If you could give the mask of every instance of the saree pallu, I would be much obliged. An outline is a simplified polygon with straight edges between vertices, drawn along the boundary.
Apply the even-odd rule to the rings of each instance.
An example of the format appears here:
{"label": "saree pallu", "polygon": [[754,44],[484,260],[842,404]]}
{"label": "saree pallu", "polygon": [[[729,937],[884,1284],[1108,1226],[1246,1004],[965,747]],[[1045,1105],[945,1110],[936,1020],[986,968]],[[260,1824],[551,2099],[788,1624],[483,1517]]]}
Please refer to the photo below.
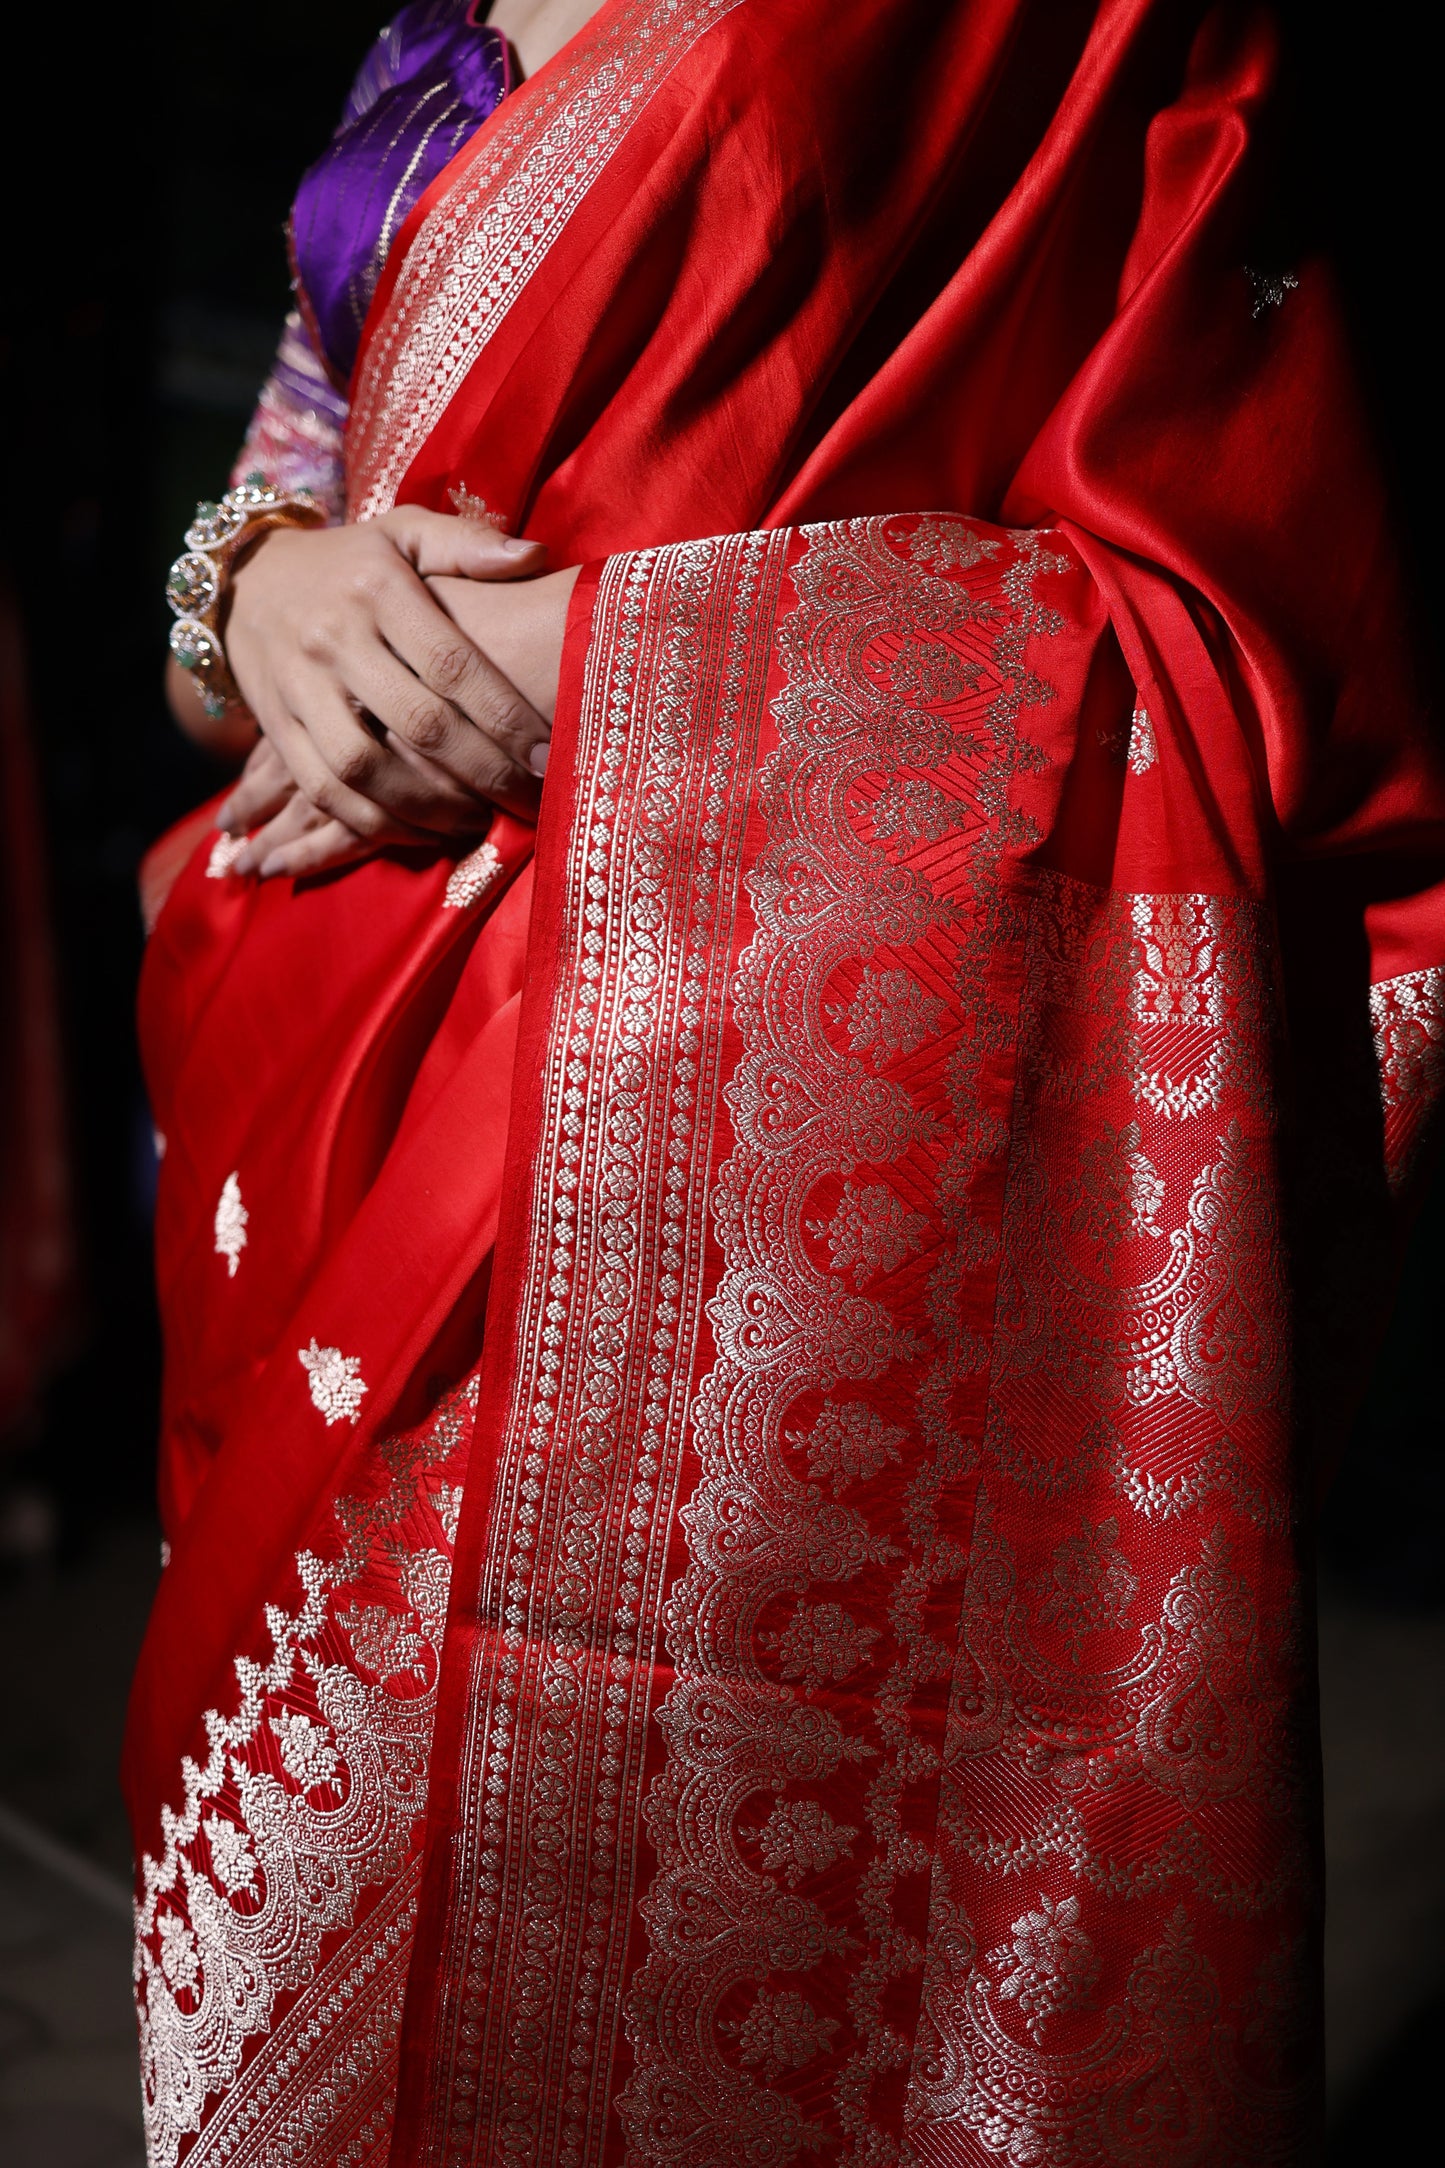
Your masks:
{"label": "saree pallu", "polygon": [[141,998],[163,1162],[157,1248],[169,1343],[162,1488],[170,1555],[136,1686],[126,1767],[141,1864],[136,1969],[152,2161],[359,2163],[1286,2163],[1312,2158],[1318,2128],[1318,1848],[1308,1513],[1342,1404],[1445,1062],[1445,780],[1411,680],[1382,507],[1320,265],[1248,278],[1274,46],[1253,12],[1165,6],[609,0],[584,34],[497,112],[418,204],[383,273],[354,381],[347,459],[354,516],[465,487],[583,570],[573,600],[540,830],[502,818],[470,854],[399,853],[296,887],[229,880],[225,843],[196,847],[158,917]]}

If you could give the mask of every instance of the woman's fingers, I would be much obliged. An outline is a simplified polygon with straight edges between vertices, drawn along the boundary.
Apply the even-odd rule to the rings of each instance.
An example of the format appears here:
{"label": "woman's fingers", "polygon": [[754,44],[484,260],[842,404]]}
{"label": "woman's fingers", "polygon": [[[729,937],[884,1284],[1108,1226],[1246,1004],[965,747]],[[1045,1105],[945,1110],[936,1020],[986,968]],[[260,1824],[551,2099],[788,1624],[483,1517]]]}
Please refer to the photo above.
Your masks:
{"label": "woman's fingers", "polygon": [[[540,753],[550,740],[550,726],[418,582],[413,588],[387,587],[378,597],[378,625],[384,639],[430,698],[413,698],[406,714],[381,718],[467,788],[529,818],[535,817]],[[457,730],[452,719],[457,714],[474,728]]]}
{"label": "woman's fingers", "polygon": [[[387,646],[377,643],[351,669],[352,690],[384,733],[386,744],[419,775],[445,777],[447,789],[476,816],[478,802],[503,803],[532,820],[536,816],[539,788],[535,775],[456,705],[423,682],[420,675]],[[482,670],[497,678],[496,712],[519,700],[510,684],[480,655]],[[523,702],[528,743],[547,728]],[[458,644],[471,646],[441,610],[436,611]]]}
{"label": "woman's fingers", "polygon": [[[306,699],[287,694],[297,712],[276,707],[262,721],[304,798],[324,815],[341,820],[361,835],[385,825],[387,814],[336,772],[337,751],[334,742],[324,753],[319,742],[317,718]],[[357,740],[369,737],[335,685],[326,685],[320,703],[330,711],[337,704],[345,711],[340,723],[333,711],[326,714],[326,736],[332,739],[338,729]],[[341,765],[357,775],[369,771],[369,763],[382,749],[369,739],[370,751],[350,743]]]}
{"label": "woman's fingers", "polygon": [[485,580],[507,580],[536,574],[544,568],[547,553],[542,544],[506,535],[486,518],[464,518],[404,505],[371,523],[385,534],[421,576],[450,575]]}
{"label": "woman's fingers", "polygon": [[308,829],[300,836],[273,846],[261,863],[259,871],[261,879],[284,877],[297,878],[361,860],[381,846],[378,840],[358,837],[341,822],[321,817],[315,826]]}
{"label": "woman's fingers", "polygon": [[234,788],[216,815],[216,827],[232,835],[244,834],[279,811],[295,789],[294,779],[269,739],[262,736],[250,754]]}
{"label": "woman's fingers", "polygon": [[326,822],[328,817],[318,812],[293,786],[291,795],[285,805],[250,837],[231,865],[232,876],[242,877],[256,872],[273,851]]}
{"label": "woman's fingers", "polygon": [[276,834],[266,838],[256,871],[263,880],[297,880],[301,874],[323,874],[329,865],[351,865],[381,847],[387,837],[363,837],[343,823],[316,811],[316,807],[299,800],[305,807],[305,817],[282,827],[282,822],[272,822]]}
{"label": "woman's fingers", "polygon": [[365,838],[315,808],[300,793],[295,791],[285,807],[251,838],[230,869],[236,877],[256,872],[262,879],[317,871],[326,866],[350,863],[390,841],[416,842],[415,834],[398,829],[394,835]]}
{"label": "woman's fingers", "polygon": [[303,793],[322,813],[339,820],[357,834],[380,839],[393,824],[399,824],[413,836],[424,831],[452,834],[478,825],[477,801],[448,777],[423,774],[369,728],[337,680],[319,671],[299,673],[288,694],[289,716],[268,719],[267,727]]}
{"label": "woman's fingers", "polygon": [[463,790],[531,819],[537,814],[537,769],[532,765],[551,728],[438,603],[408,560],[391,548],[378,565],[367,564],[347,605],[334,618],[315,625],[302,643],[303,661],[287,673],[280,686],[290,712],[311,735],[338,788],[316,786],[317,778],[296,768],[290,740],[264,712],[259,717],[310,798],[362,834],[368,827],[358,816],[357,800],[372,797],[398,819],[416,818],[417,794],[393,748],[359,727],[342,728],[332,706],[326,720],[315,711],[315,691],[323,678],[448,773]]}

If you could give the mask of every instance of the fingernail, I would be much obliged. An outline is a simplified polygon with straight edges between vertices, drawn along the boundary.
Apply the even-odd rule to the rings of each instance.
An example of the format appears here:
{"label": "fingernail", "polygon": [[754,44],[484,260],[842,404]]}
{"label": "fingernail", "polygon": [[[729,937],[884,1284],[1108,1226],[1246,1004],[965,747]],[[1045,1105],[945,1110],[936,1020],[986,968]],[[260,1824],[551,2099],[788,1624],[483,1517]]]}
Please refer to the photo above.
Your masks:
{"label": "fingernail", "polygon": [[507,536],[502,538],[502,548],[506,553],[514,555],[532,551],[540,546],[535,542],[527,538]]}
{"label": "fingernail", "polygon": [[259,868],[259,877],[264,880],[284,873],[286,869],[284,857],[280,852],[273,852],[262,861]]}
{"label": "fingernail", "polygon": [[528,755],[527,764],[531,773],[538,778],[544,777],[547,770],[550,748],[549,742],[541,741],[533,746]]}
{"label": "fingernail", "polygon": [[230,871],[234,876],[246,876],[256,869],[256,857],[252,846],[248,843],[231,862]]}
{"label": "fingernail", "polygon": [[228,801],[217,810],[215,817],[215,827],[222,832],[230,832],[232,821],[232,803]]}

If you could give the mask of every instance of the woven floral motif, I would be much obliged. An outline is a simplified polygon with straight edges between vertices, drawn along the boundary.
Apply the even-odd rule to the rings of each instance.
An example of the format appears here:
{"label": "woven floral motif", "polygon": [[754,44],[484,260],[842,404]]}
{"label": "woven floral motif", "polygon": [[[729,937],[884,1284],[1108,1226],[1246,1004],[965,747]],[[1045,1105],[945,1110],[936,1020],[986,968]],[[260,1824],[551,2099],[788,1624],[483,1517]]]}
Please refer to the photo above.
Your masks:
{"label": "woven floral motif", "polygon": [[237,1659],[234,1705],[206,1713],[207,1758],[186,1764],[184,1801],[164,1816],[165,1853],[143,1861],[135,1965],[149,2159],[153,2167],[254,2168],[284,2159],[293,2168],[384,2168],[393,2106],[397,2031],[410,1954],[419,1845],[452,1542],[440,1505],[465,1462],[475,1385],[443,1403],[426,1425],[374,1447],[380,1481],[338,1502],[332,1523],[296,1561],[298,1605],[271,1609],[269,1660]]}
{"label": "woven floral motif", "polygon": [[1055,676],[1088,671],[1087,587],[1056,538],[911,517],[693,543],[611,561],[599,582],[573,762],[585,782],[568,854],[511,1367],[489,1420],[498,1463],[461,1754],[457,1856],[434,1946],[419,2145],[459,2168],[622,2158],[653,2168],[977,2162],[1081,2168],[1283,2168],[1298,2133],[1309,1920],[1296,1711],[1303,1669],[1294,1577],[1269,918],[1249,897],[1108,891],[1040,863]]}

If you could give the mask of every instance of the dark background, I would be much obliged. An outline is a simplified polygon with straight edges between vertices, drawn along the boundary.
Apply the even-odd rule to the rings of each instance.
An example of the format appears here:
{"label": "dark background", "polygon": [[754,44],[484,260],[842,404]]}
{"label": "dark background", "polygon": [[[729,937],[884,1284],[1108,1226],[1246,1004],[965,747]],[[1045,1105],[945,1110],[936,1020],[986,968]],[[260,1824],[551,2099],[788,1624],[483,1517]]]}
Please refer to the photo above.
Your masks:
{"label": "dark background", "polygon": [[[0,1572],[33,1637],[113,1567],[115,1529],[149,1529],[158,1361],[149,1254],[150,1142],[131,1019],[140,944],[135,871],[148,842],[222,779],[171,727],[159,699],[164,574],[195,498],[222,487],[289,300],[282,226],[299,171],[325,140],[351,74],[384,11],[333,0],[256,0],[197,11],[58,11],[37,25],[53,47],[5,64],[14,103],[0,318],[0,568],[24,625],[61,1004],[81,1272],[80,1298],[36,1409],[10,1439],[0,1484],[27,1504]],[[1423,624],[1440,589],[1439,340],[1427,330],[1436,279],[1436,75],[1417,45],[1418,10],[1389,0],[1362,19],[1299,5],[1284,10],[1295,126],[1278,202],[1281,262],[1323,244],[1336,260],[1396,497]],[[1342,1616],[1384,1623],[1364,1667],[1416,1664],[1419,1690],[1394,1682],[1402,1725],[1437,1723],[1445,1594],[1445,1471],[1438,1366],[1445,1271],[1445,1194],[1438,1183],[1416,1236],[1395,1323],[1323,1529],[1323,1585]],[[1438,1972],[1423,1971],[1391,2039],[1377,2041],[1338,2099],[1333,2157],[1386,2160],[1407,2136],[1445,2009]],[[16,1750],[0,1750],[0,1796],[57,1821],[71,1842],[114,1860],[123,1841],[111,1807],[86,1812]],[[121,1596],[98,1731],[109,1751],[145,1589]],[[1420,1937],[1445,1925],[1438,1891],[1421,1898]]]}
{"label": "dark background", "polygon": [[[337,0],[255,0],[187,13],[122,9],[57,16],[90,96],[67,116],[65,147],[34,132],[6,200],[28,206],[10,225],[0,349],[0,559],[24,623],[58,954],[86,1308],[78,1343],[47,1396],[36,1466],[60,1501],[62,1542],[78,1544],[95,1521],[150,1500],[158,1361],[149,1254],[150,1143],[135,1052],[132,1010],[141,942],[135,878],[142,851],[178,816],[220,787],[224,775],[175,731],[159,696],[169,618],[162,583],[197,498],[223,489],[291,299],[283,227],[300,170],[326,141],[354,69],[386,12]],[[50,74],[67,56],[35,54],[34,93],[50,106]]]}

